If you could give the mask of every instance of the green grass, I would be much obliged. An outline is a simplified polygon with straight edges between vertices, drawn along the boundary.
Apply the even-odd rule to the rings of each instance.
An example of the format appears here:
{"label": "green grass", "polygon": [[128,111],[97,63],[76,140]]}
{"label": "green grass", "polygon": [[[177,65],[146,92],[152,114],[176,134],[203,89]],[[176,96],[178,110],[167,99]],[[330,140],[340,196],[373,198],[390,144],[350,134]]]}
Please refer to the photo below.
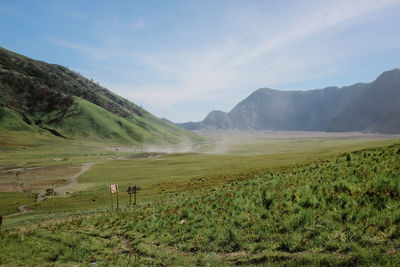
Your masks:
{"label": "green grass", "polygon": [[[20,115],[16,112],[6,108],[0,108],[0,130],[5,133],[11,131],[24,131],[33,138],[39,134],[47,131],[41,128],[47,128],[55,130],[63,136],[78,141],[88,141],[92,143],[103,143],[113,145],[138,146],[148,144],[169,145],[184,142],[200,142],[202,138],[190,132],[163,121],[146,112],[141,116],[120,117],[90,102],[80,98],[74,97],[75,105],[66,114],[62,119],[52,123],[52,121],[60,115],[58,110],[48,113],[38,112],[28,117],[32,122],[43,121],[37,126],[32,126],[25,123]],[[54,140],[63,139],[54,136]]]}
{"label": "green grass", "polygon": [[73,71],[61,66],[31,59],[0,47],[0,76],[2,83],[2,91],[0,97],[0,132],[9,131],[25,131],[33,135],[48,131],[56,136],[79,140],[110,144],[138,145],[149,144],[175,144],[185,141],[202,141],[200,137],[154,116],[142,108]]}
{"label": "green grass", "polygon": [[[397,148],[380,148],[364,152],[350,154],[348,152],[397,143],[394,139],[340,138],[241,139],[223,143],[205,145],[197,148],[204,153],[179,153],[169,154],[110,151],[107,144],[100,146],[96,143],[56,138],[47,133],[32,135],[17,130],[12,134],[0,133],[4,153],[0,154],[0,171],[4,174],[9,169],[22,168],[24,174],[19,177],[25,183],[38,179],[43,181],[63,179],[68,176],[66,171],[77,172],[83,163],[94,162],[92,168],[77,179],[79,184],[62,197],[51,197],[40,203],[34,201],[32,193],[0,193],[0,210],[2,215],[14,213],[19,205],[25,204],[34,212],[4,219],[0,264],[35,265],[52,262],[70,264],[96,262],[101,265],[125,265],[135,259],[143,264],[198,265],[208,264],[294,262],[306,264],[364,263],[373,262],[379,264],[396,260],[387,250],[393,249],[396,256],[396,243],[387,236],[398,230],[392,226],[397,219],[389,220],[388,207],[383,213],[367,200],[370,220],[383,220],[391,225],[378,240],[373,236],[379,232],[371,232],[369,243],[348,243],[340,241],[347,226],[359,232],[360,218],[349,221],[335,221],[334,212],[345,218],[352,214],[363,212],[360,205],[353,205],[356,197],[371,193],[359,189],[368,184],[371,189],[387,184],[396,189],[396,176],[385,177],[391,170],[398,174]],[[119,197],[122,210],[118,213],[111,212],[108,185],[117,182],[122,192]],[[127,211],[128,195],[124,192],[128,186],[137,184],[142,188],[138,195],[139,204],[134,213]],[[328,205],[325,194],[342,190],[355,195],[339,195],[346,209],[341,211],[338,200]],[[11,227],[18,226],[29,229],[39,223],[39,236],[33,231],[21,232]],[[383,202],[392,208],[397,212],[396,199],[389,198]],[[321,240],[308,240],[318,229]],[[360,247],[374,245],[370,255]],[[34,252],[28,249],[33,244],[40,244]],[[264,222],[271,219],[270,226],[267,230]],[[178,223],[182,218],[187,222],[182,226]],[[104,221],[95,214],[104,214]],[[65,241],[64,236],[72,236],[71,240]],[[29,255],[18,250],[30,251]],[[9,262],[4,255],[11,255]],[[276,186],[274,190],[262,190]],[[51,232],[55,239],[48,238]],[[336,235],[327,235],[329,231]]]}
{"label": "green grass", "polygon": [[24,122],[21,116],[17,113],[5,107],[1,108],[0,109],[0,130],[5,131],[35,131],[34,127],[32,127]]}
{"label": "green grass", "polygon": [[[106,151],[107,146],[102,147],[95,144],[59,139],[53,140],[51,136],[44,134],[38,139],[31,139],[29,135],[21,135],[21,132],[15,132],[14,139],[8,138],[10,145],[20,142],[21,146],[9,145],[15,150],[6,154],[0,155],[0,167],[14,168],[19,167],[23,169],[20,179],[26,188],[39,178],[44,182],[41,188],[55,187],[59,184],[64,183],[68,176],[79,171],[81,164],[89,162],[95,163],[91,169],[78,178],[78,185],[68,190],[69,194],[61,197],[49,198],[45,201],[40,203],[29,203],[28,207],[36,211],[23,216],[39,218],[41,213],[45,219],[50,212],[56,217],[67,212],[79,212],[83,210],[104,209],[109,207],[108,186],[113,183],[118,183],[124,192],[130,185],[139,185],[142,189],[139,195],[140,201],[151,201],[178,193],[199,188],[207,188],[224,184],[233,180],[238,181],[273,170],[304,164],[320,159],[332,157],[340,153],[386,144],[391,144],[397,141],[390,139],[359,139],[355,138],[347,139],[317,139],[311,138],[278,140],[272,139],[254,140],[246,139],[241,142],[234,142],[231,146],[234,151],[229,154],[191,153],[161,154],[143,154],[135,152],[124,152]],[[9,180],[15,176],[13,172],[0,175],[0,188],[4,180],[2,191]],[[122,193],[120,197],[122,205],[126,205],[128,198],[127,193]],[[16,222],[17,218],[6,220],[5,224],[12,224]],[[258,148],[251,155],[246,147]],[[55,185],[50,185],[44,181],[55,181]],[[215,145],[207,151],[215,152]],[[263,148],[266,154],[258,153]],[[17,223],[24,223],[19,218]],[[8,214],[2,211],[2,215]]]}
{"label": "green grass", "polygon": [[[180,265],[268,264],[345,265],[398,265],[400,261],[400,145],[363,150],[313,162],[300,166],[288,166],[250,177],[241,183],[237,181],[211,188],[207,187],[189,191],[175,196],[141,204],[133,209],[123,209],[117,212],[108,211],[100,214],[74,217],[62,222],[44,224],[38,228],[20,230],[6,227],[1,233],[0,263],[5,264],[11,263],[18,265],[96,263],[100,265],[125,265],[134,262],[144,265],[153,264]],[[185,220],[184,225],[179,222]]]}
{"label": "green grass", "polygon": [[202,140],[189,132],[172,125],[164,122],[148,113],[144,113],[142,117],[135,116],[124,118],[118,116],[98,106],[80,98],[75,98],[75,102],[77,103],[82,114],[66,118],[60,122],[55,124],[48,124],[49,128],[54,127],[62,134],[67,137],[76,139],[85,138],[99,141],[103,139],[111,143],[130,145],[139,145],[148,143],[157,144],[168,144],[179,143],[185,138],[188,140]]}
{"label": "green grass", "polygon": [[0,200],[1,198],[0,207],[1,215],[6,215],[15,213],[19,212],[17,208],[18,206],[25,205],[33,204],[36,201],[35,194],[34,194],[27,192],[16,193],[14,192],[0,192]]}

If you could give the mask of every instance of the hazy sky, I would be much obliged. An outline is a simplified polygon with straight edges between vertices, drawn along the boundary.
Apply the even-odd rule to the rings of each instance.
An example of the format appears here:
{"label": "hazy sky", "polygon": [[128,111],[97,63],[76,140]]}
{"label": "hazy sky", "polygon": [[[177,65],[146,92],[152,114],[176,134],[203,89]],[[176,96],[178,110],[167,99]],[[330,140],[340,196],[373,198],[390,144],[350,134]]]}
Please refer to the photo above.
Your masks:
{"label": "hazy sky", "polygon": [[381,72],[400,66],[400,0],[347,0],[343,1],[323,0],[270,1],[232,0],[191,1],[187,0],[97,1],[78,1],[0,0],[0,46],[33,58],[66,66],[81,73],[122,96],[140,105],[156,115],[178,122],[202,120],[210,110],[229,111],[236,104],[258,88],[265,87],[284,90],[303,90],[321,88],[334,85],[340,86],[373,81]]}

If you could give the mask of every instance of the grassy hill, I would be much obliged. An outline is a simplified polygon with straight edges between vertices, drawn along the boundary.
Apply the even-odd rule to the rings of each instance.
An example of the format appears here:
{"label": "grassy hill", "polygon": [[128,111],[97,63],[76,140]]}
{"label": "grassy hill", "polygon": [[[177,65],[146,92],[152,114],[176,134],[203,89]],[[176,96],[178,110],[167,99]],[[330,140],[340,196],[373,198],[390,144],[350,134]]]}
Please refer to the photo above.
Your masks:
{"label": "grassy hill", "polygon": [[71,217],[65,220],[20,229],[8,227],[0,231],[0,264],[32,266],[45,264],[52,265],[96,264],[101,266],[114,265],[152,265],[187,266],[198,265],[223,266],[228,264],[301,265],[326,265],[330,266],[379,265],[396,266],[400,264],[400,204],[399,200],[400,190],[399,174],[400,164],[400,145],[388,146],[362,150],[302,165],[284,167],[259,173],[242,182],[234,181],[221,186],[198,189],[152,202],[144,203],[132,209],[111,210],[96,215]]}
{"label": "grassy hill", "polygon": [[197,136],[156,117],[137,105],[113,93],[107,89],[62,66],[56,65],[34,60],[7,50],[0,47],[0,131],[27,131],[37,134],[48,132],[59,138],[70,139],[86,139],[131,145],[147,143],[168,144],[175,144],[185,140],[200,140]]}

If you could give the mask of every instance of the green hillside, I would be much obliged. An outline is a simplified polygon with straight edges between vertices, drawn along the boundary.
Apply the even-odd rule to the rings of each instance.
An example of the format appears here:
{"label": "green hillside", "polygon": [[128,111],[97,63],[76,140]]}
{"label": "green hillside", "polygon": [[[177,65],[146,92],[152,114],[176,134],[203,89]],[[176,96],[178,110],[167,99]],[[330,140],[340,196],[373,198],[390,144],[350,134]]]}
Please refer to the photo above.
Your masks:
{"label": "green hillside", "polygon": [[28,131],[35,133],[46,131],[59,138],[70,139],[86,139],[131,145],[147,143],[166,144],[174,144],[189,140],[199,140],[200,138],[191,133],[163,120],[157,118],[142,108],[127,100],[122,98],[103,87],[64,67],[34,60],[1,48],[0,50],[0,131]]}

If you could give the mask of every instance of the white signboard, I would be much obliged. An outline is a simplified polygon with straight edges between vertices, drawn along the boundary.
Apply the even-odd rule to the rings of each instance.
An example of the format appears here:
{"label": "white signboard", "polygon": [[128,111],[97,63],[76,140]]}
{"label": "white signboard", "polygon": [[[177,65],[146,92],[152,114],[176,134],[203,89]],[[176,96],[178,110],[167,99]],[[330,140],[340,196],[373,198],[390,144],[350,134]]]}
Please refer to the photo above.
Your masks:
{"label": "white signboard", "polygon": [[111,184],[109,188],[110,192],[111,193],[117,193],[118,191],[118,184],[113,184],[112,186]]}

